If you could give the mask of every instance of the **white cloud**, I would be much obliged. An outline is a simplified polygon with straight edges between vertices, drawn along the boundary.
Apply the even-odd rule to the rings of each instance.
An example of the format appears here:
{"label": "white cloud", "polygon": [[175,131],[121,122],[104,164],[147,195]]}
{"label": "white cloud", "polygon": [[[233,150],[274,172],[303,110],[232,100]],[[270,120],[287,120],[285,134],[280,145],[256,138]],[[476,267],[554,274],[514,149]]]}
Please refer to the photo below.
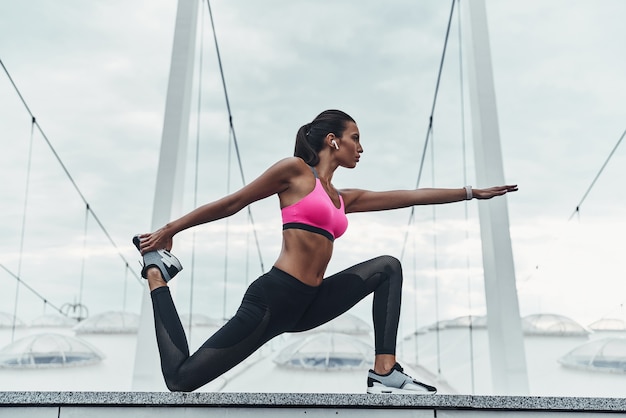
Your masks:
{"label": "white cloud", "polygon": [[[296,130],[325,108],[342,107],[358,120],[365,150],[359,169],[336,174],[335,185],[380,189],[415,186],[449,8],[449,3],[400,1],[378,3],[278,1],[260,3],[240,0],[212,3],[236,128],[248,182],[276,160],[291,154]],[[137,259],[129,237],[149,227],[176,6],[172,2],[118,1],[101,3],[68,1],[52,2],[0,3],[0,55],[73,177],[128,259]],[[530,2],[516,3],[487,1],[506,179],[520,185],[520,191],[508,198],[518,277],[525,278],[532,274],[543,248],[569,216],[624,128],[623,102],[625,59],[622,50],[624,2],[606,0],[601,6],[584,1]],[[620,180],[625,157],[623,145],[582,208],[581,221],[603,235],[590,235],[589,266],[571,270],[568,256],[584,261],[585,251],[556,259],[550,272],[542,268],[543,279],[530,278],[519,286],[522,308],[554,306],[573,313],[593,316],[618,301],[579,285],[569,288],[593,295],[595,310],[584,313],[560,296],[559,289],[579,282],[578,273],[602,275],[614,295],[624,289],[608,279],[620,275],[611,251],[595,254],[626,231],[620,220],[626,200]],[[40,138],[36,138],[26,242],[42,253],[28,258],[24,278],[36,286],[66,290],[65,277],[40,273],[40,266],[55,272],[54,257],[61,251],[74,252],[58,242],[82,245],[84,210]],[[5,180],[0,186],[5,216],[0,222],[2,258],[14,267],[23,204],[30,121],[3,74],[0,79],[0,162]],[[226,192],[228,124],[213,43],[205,14],[199,202],[215,199]],[[431,178],[431,160],[427,157],[422,186],[462,187],[458,70],[456,34],[452,35],[435,121],[435,178]],[[400,254],[409,212],[353,217],[351,230],[337,244],[331,271],[383,252]],[[462,206],[438,209],[438,230],[442,283],[441,314],[457,315],[466,285]],[[267,268],[281,245],[276,200],[254,205]],[[224,223],[204,233],[197,245],[203,276],[221,277],[224,253],[220,249]],[[431,230],[426,231],[431,209],[420,208],[416,242],[422,270],[424,309],[432,299]],[[242,251],[234,246],[245,243],[245,214],[232,220],[233,277],[243,277]],[[472,294],[481,291],[475,222],[470,240]],[[92,286],[85,292],[106,291],[105,281],[88,264]],[[235,160],[231,167],[231,191],[240,184]],[[184,207],[189,210],[193,198],[189,174]],[[195,142],[195,114],[191,123],[190,147]],[[13,306],[10,291],[1,300],[3,306]],[[228,305],[232,308],[240,297],[234,289]],[[180,246],[189,251],[188,236],[182,235]],[[115,259],[107,270],[122,272]],[[257,270],[253,249],[249,271]],[[470,204],[470,218],[476,219],[475,203]],[[474,167],[469,144],[469,168]],[[407,255],[408,271],[414,259]]]}

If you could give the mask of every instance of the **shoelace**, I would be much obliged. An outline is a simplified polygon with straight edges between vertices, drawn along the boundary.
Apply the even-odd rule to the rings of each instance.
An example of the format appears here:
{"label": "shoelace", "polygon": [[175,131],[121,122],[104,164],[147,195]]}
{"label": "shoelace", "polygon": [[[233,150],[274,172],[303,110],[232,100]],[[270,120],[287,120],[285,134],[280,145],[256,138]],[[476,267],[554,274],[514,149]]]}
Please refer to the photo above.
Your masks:
{"label": "shoelace", "polygon": [[397,368],[395,369],[404,375],[412,381],[417,383],[417,380],[403,371],[403,367],[398,364],[397,363]]}

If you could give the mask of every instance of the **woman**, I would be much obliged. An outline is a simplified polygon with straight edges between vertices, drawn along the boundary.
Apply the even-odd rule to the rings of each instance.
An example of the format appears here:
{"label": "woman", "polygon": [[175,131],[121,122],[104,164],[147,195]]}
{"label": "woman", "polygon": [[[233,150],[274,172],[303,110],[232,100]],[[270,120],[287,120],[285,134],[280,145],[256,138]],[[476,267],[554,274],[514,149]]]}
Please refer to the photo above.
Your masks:
{"label": "woman", "polygon": [[[474,198],[487,199],[517,190],[515,185],[472,190],[469,186],[457,189],[425,189],[377,192],[355,189],[335,190],[331,178],[338,167],[355,168],[363,151],[358,126],[348,114],[337,110],[327,110],[318,115],[312,122],[301,127],[297,133],[294,157],[280,160],[252,182],[233,194],[202,206],[150,234],[138,235],[132,240],[144,257],[143,277],[148,280],[153,304],[157,342],[160,351],[162,371],[168,388],[172,391],[192,391],[211,381],[242,361],[270,339],[282,333],[305,331],[321,325],[344,313],[369,294],[373,293],[373,316],[375,339],[374,368],[368,372],[368,393],[404,393],[427,394],[437,392],[434,387],[419,382],[405,374],[395,358],[396,340],[400,311],[402,272],[400,262],[392,256],[382,256],[361,263],[328,277],[324,277],[333,249],[333,241],[344,233],[348,224],[346,213],[396,209],[416,205],[449,203]],[[185,229],[232,215],[253,202],[278,194],[283,220],[283,241],[281,253],[269,272],[260,277],[250,285],[235,316],[190,356],[185,334],[166,283],[183,268],[170,252],[174,235]]]}

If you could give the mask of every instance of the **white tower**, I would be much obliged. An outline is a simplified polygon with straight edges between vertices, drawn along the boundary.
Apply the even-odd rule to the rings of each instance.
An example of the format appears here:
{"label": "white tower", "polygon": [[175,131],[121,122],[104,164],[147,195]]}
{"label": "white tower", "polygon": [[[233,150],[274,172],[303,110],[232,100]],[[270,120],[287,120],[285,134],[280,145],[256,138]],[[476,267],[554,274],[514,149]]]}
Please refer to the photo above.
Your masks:
{"label": "white tower", "polygon": [[[495,199],[478,202],[481,233],[489,341],[493,389],[494,393],[502,395],[526,395],[529,391],[524,344],[520,317],[509,225],[507,200],[505,196]],[[495,93],[493,78],[485,4],[484,0],[470,0],[464,3],[465,21],[469,30],[467,54],[468,78],[477,181],[480,186],[505,184]]]}
{"label": "white tower", "polygon": [[[159,162],[152,217],[152,230],[158,229],[180,213],[183,191],[191,98],[195,54],[198,8],[199,4],[198,0],[179,0],[178,5],[163,127]],[[132,389],[138,391],[156,391],[165,389],[156,341],[150,295],[146,291],[143,296],[134,367]]]}

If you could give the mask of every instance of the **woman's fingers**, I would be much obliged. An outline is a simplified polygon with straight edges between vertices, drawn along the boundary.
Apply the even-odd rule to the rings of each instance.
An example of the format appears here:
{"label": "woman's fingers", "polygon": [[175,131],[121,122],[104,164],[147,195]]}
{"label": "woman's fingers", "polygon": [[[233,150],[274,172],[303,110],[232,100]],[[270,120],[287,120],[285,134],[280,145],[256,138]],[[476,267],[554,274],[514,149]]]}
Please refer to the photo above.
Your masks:
{"label": "woman's fingers", "polygon": [[164,235],[160,230],[150,233],[140,234],[140,250],[142,254],[144,254],[151,251],[155,251],[161,249],[171,250],[173,242],[172,238]]}
{"label": "woman's fingers", "polygon": [[510,192],[514,192],[518,190],[517,185],[505,185],[503,186],[497,186],[485,189],[474,189],[474,195],[479,199],[490,199],[493,197],[500,196]]}

